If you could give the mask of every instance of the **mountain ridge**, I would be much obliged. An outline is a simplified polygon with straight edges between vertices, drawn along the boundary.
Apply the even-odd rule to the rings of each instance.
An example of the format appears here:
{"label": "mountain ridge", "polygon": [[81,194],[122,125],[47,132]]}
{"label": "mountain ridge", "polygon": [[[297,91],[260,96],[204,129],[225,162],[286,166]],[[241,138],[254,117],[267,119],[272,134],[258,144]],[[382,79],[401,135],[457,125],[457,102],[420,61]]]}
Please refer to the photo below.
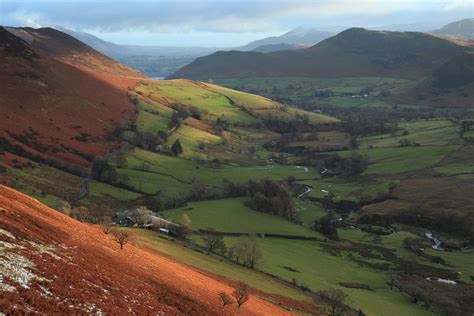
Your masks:
{"label": "mountain ridge", "polygon": [[360,28],[351,28],[308,48],[290,51],[282,51],[266,54],[251,52],[218,52],[208,56],[199,58],[181,69],[169,78],[209,79],[240,77],[306,76],[311,77],[366,76],[417,77],[430,74],[433,69],[453,56],[468,49],[450,41],[427,34],[415,32],[395,32],[371,31]]}

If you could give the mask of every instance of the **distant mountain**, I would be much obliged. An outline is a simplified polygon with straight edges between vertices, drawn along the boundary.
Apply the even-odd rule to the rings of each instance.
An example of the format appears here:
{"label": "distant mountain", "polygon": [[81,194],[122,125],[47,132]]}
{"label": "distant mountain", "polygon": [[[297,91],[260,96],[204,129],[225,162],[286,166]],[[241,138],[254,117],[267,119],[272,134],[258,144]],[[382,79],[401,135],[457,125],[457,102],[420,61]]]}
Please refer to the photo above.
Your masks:
{"label": "distant mountain", "polygon": [[307,46],[296,44],[292,44],[282,43],[280,44],[272,44],[259,46],[252,50],[253,51],[266,53],[279,51],[286,50],[292,50],[306,48]]}
{"label": "distant mountain", "polygon": [[210,47],[199,47],[195,46],[183,47],[159,46],[126,45],[122,45],[103,40],[96,36],[89,33],[74,31],[61,27],[56,27],[56,29],[68,34],[85,43],[101,53],[108,55],[114,58],[119,58],[123,56],[131,56],[135,55],[146,56],[175,57],[175,58],[203,56],[224,48]]}
{"label": "distant mountain", "polygon": [[244,77],[283,76],[334,77],[347,76],[384,76],[410,78],[417,78],[431,74],[434,69],[454,56],[470,49],[447,40],[429,34],[413,32],[398,32],[370,31],[360,28],[351,28],[306,49],[270,53],[230,51],[226,52],[217,52],[209,56],[198,58],[172,76],[174,78],[210,79]]}
{"label": "distant mountain", "polygon": [[244,46],[239,47],[234,50],[249,51],[254,50],[259,47],[262,46],[280,44],[290,44],[306,46],[311,46],[333,35],[334,34],[326,31],[320,31],[314,28],[309,28],[299,27],[280,36],[270,37],[259,40],[254,41]]}
{"label": "distant mountain", "polygon": [[389,31],[406,32],[426,32],[434,29],[439,27],[442,24],[429,23],[425,23],[419,22],[421,23],[401,24],[391,24],[372,27],[368,27],[367,29],[372,30]]}
{"label": "distant mountain", "polygon": [[132,50],[128,49],[127,47],[110,42],[102,39],[89,33],[84,32],[74,31],[58,26],[56,29],[60,31],[70,35],[93,48],[98,51],[109,56],[113,57],[119,55],[132,54]]}
{"label": "distant mountain", "polygon": [[451,23],[445,26],[438,30],[431,32],[438,35],[447,36],[459,39],[470,40],[474,40],[474,18],[469,18]]}
{"label": "distant mountain", "polygon": [[73,31],[62,27],[55,27],[59,30],[70,35],[98,51],[146,74],[151,77],[165,77],[170,75],[191,62],[197,57],[204,56],[224,48],[200,47],[178,47],[156,46],[121,45],[106,41],[94,35],[84,32]]}

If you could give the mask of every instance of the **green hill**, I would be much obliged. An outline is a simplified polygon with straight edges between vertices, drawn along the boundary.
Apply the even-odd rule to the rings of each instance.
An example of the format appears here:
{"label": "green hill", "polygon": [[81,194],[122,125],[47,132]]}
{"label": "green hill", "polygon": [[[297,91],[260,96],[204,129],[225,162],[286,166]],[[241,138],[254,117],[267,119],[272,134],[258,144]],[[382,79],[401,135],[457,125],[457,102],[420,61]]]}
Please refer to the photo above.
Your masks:
{"label": "green hill", "polygon": [[251,77],[299,76],[314,77],[371,76],[412,78],[428,75],[437,67],[455,55],[464,52],[467,48],[447,40],[427,34],[414,32],[399,32],[371,31],[360,28],[350,28],[309,48],[293,51],[284,51],[269,53],[232,51],[228,52],[217,52],[211,55],[197,59],[174,74],[172,78],[208,79]]}

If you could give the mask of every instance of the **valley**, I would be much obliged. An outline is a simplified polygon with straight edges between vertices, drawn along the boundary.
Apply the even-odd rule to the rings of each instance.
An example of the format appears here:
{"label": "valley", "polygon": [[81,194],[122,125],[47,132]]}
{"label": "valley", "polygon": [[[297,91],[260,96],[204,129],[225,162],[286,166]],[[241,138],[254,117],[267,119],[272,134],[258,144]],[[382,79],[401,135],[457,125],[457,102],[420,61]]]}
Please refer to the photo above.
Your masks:
{"label": "valley", "polygon": [[[331,301],[324,295],[328,289],[340,290],[347,295],[342,305],[346,315],[468,315],[474,312],[473,300],[474,278],[474,212],[473,113],[470,82],[458,83],[448,91],[457,97],[433,103],[409,94],[432,85],[432,74],[456,54],[472,54],[471,48],[421,33],[385,34],[353,28],[306,49],[276,53],[222,52],[196,60],[166,80],[154,80],[99,53],[64,33],[50,29],[0,29],[0,58],[4,66],[0,81],[7,87],[0,100],[2,124],[0,132],[0,182],[0,213],[1,260],[14,249],[24,250],[23,239],[69,250],[63,254],[77,257],[78,271],[63,270],[94,283],[99,292],[108,287],[112,297],[105,305],[91,289],[85,297],[92,305],[80,311],[117,313],[122,307],[141,312],[161,310],[174,314],[222,314],[219,291],[232,292],[240,281],[251,287],[249,303],[238,309],[236,305],[225,307],[228,314],[305,314],[326,315]],[[38,291],[60,293],[59,283],[38,278],[23,298],[20,284],[11,277],[7,298],[0,298],[0,308],[8,312],[28,310],[73,313],[73,305],[49,309]],[[401,44],[416,56],[406,63],[394,57],[388,65],[374,64],[360,45],[376,44],[376,58],[382,58],[386,52],[379,42]],[[345,47],[350,58],[339,52],[335,61],[360,62],[367,68],[339,68],[333,74],[327,57],[335,47]],[[248,74],[248,58],[241,67],[228,69],[241,54],[251,54],[261,62],[258,74]],[[106,229],[124,231],[131,242],[120,250]],[[429,56],[430,62],[421,63],[418,58],[427,51],[412,43],[417,40],[438,51]],[[34,258],[36,272],[48,279],[56,278],[39,260]],[[309,68],[293,58],[311,53],[317,64]],[[120,303],[119,297],[124,293],[141,298]],[[159,298],[138,293],[142,285]],[[0,275],[6,275],[8,264],[0,260]],[[79,258],[82,251],[89,259],[100,253],[93,263]],[[120,222],[120,214],[126,210],[132,213]],[[346,42],[348,33],[361,40]],[[123,271],[137,271],[138,280]],[[287,68],[271,68],[279,62]],[[441,242],[433,249],[433,237]],[[45,261],[54,263],[52,254]],[[6,307],[13,301],[17,307]]]}

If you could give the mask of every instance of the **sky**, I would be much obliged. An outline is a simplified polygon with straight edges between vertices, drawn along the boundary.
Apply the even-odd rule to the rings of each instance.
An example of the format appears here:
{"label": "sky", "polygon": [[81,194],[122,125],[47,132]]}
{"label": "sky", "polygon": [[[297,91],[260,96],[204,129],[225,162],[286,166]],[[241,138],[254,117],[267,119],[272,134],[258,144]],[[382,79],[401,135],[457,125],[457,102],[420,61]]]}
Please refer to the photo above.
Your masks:
{"label": "sky", "polygon": [[253,40],[279,35],[299,26],[314,27],[324,30],[339,29],[334,27],[376,27],[390,25],[409,25],[414,24],[427,30],[464,18],[473,18],[474,0],[429,1],[425,0],[190,0],[105,0],[98,1],[82,0],[0,0],[0,24],[10,26],[29,26],[33,27],[60,26],[74,30],[88,32],[110,41],[121,44],[169,46],[192,46],[227,47],[243,45]]}

